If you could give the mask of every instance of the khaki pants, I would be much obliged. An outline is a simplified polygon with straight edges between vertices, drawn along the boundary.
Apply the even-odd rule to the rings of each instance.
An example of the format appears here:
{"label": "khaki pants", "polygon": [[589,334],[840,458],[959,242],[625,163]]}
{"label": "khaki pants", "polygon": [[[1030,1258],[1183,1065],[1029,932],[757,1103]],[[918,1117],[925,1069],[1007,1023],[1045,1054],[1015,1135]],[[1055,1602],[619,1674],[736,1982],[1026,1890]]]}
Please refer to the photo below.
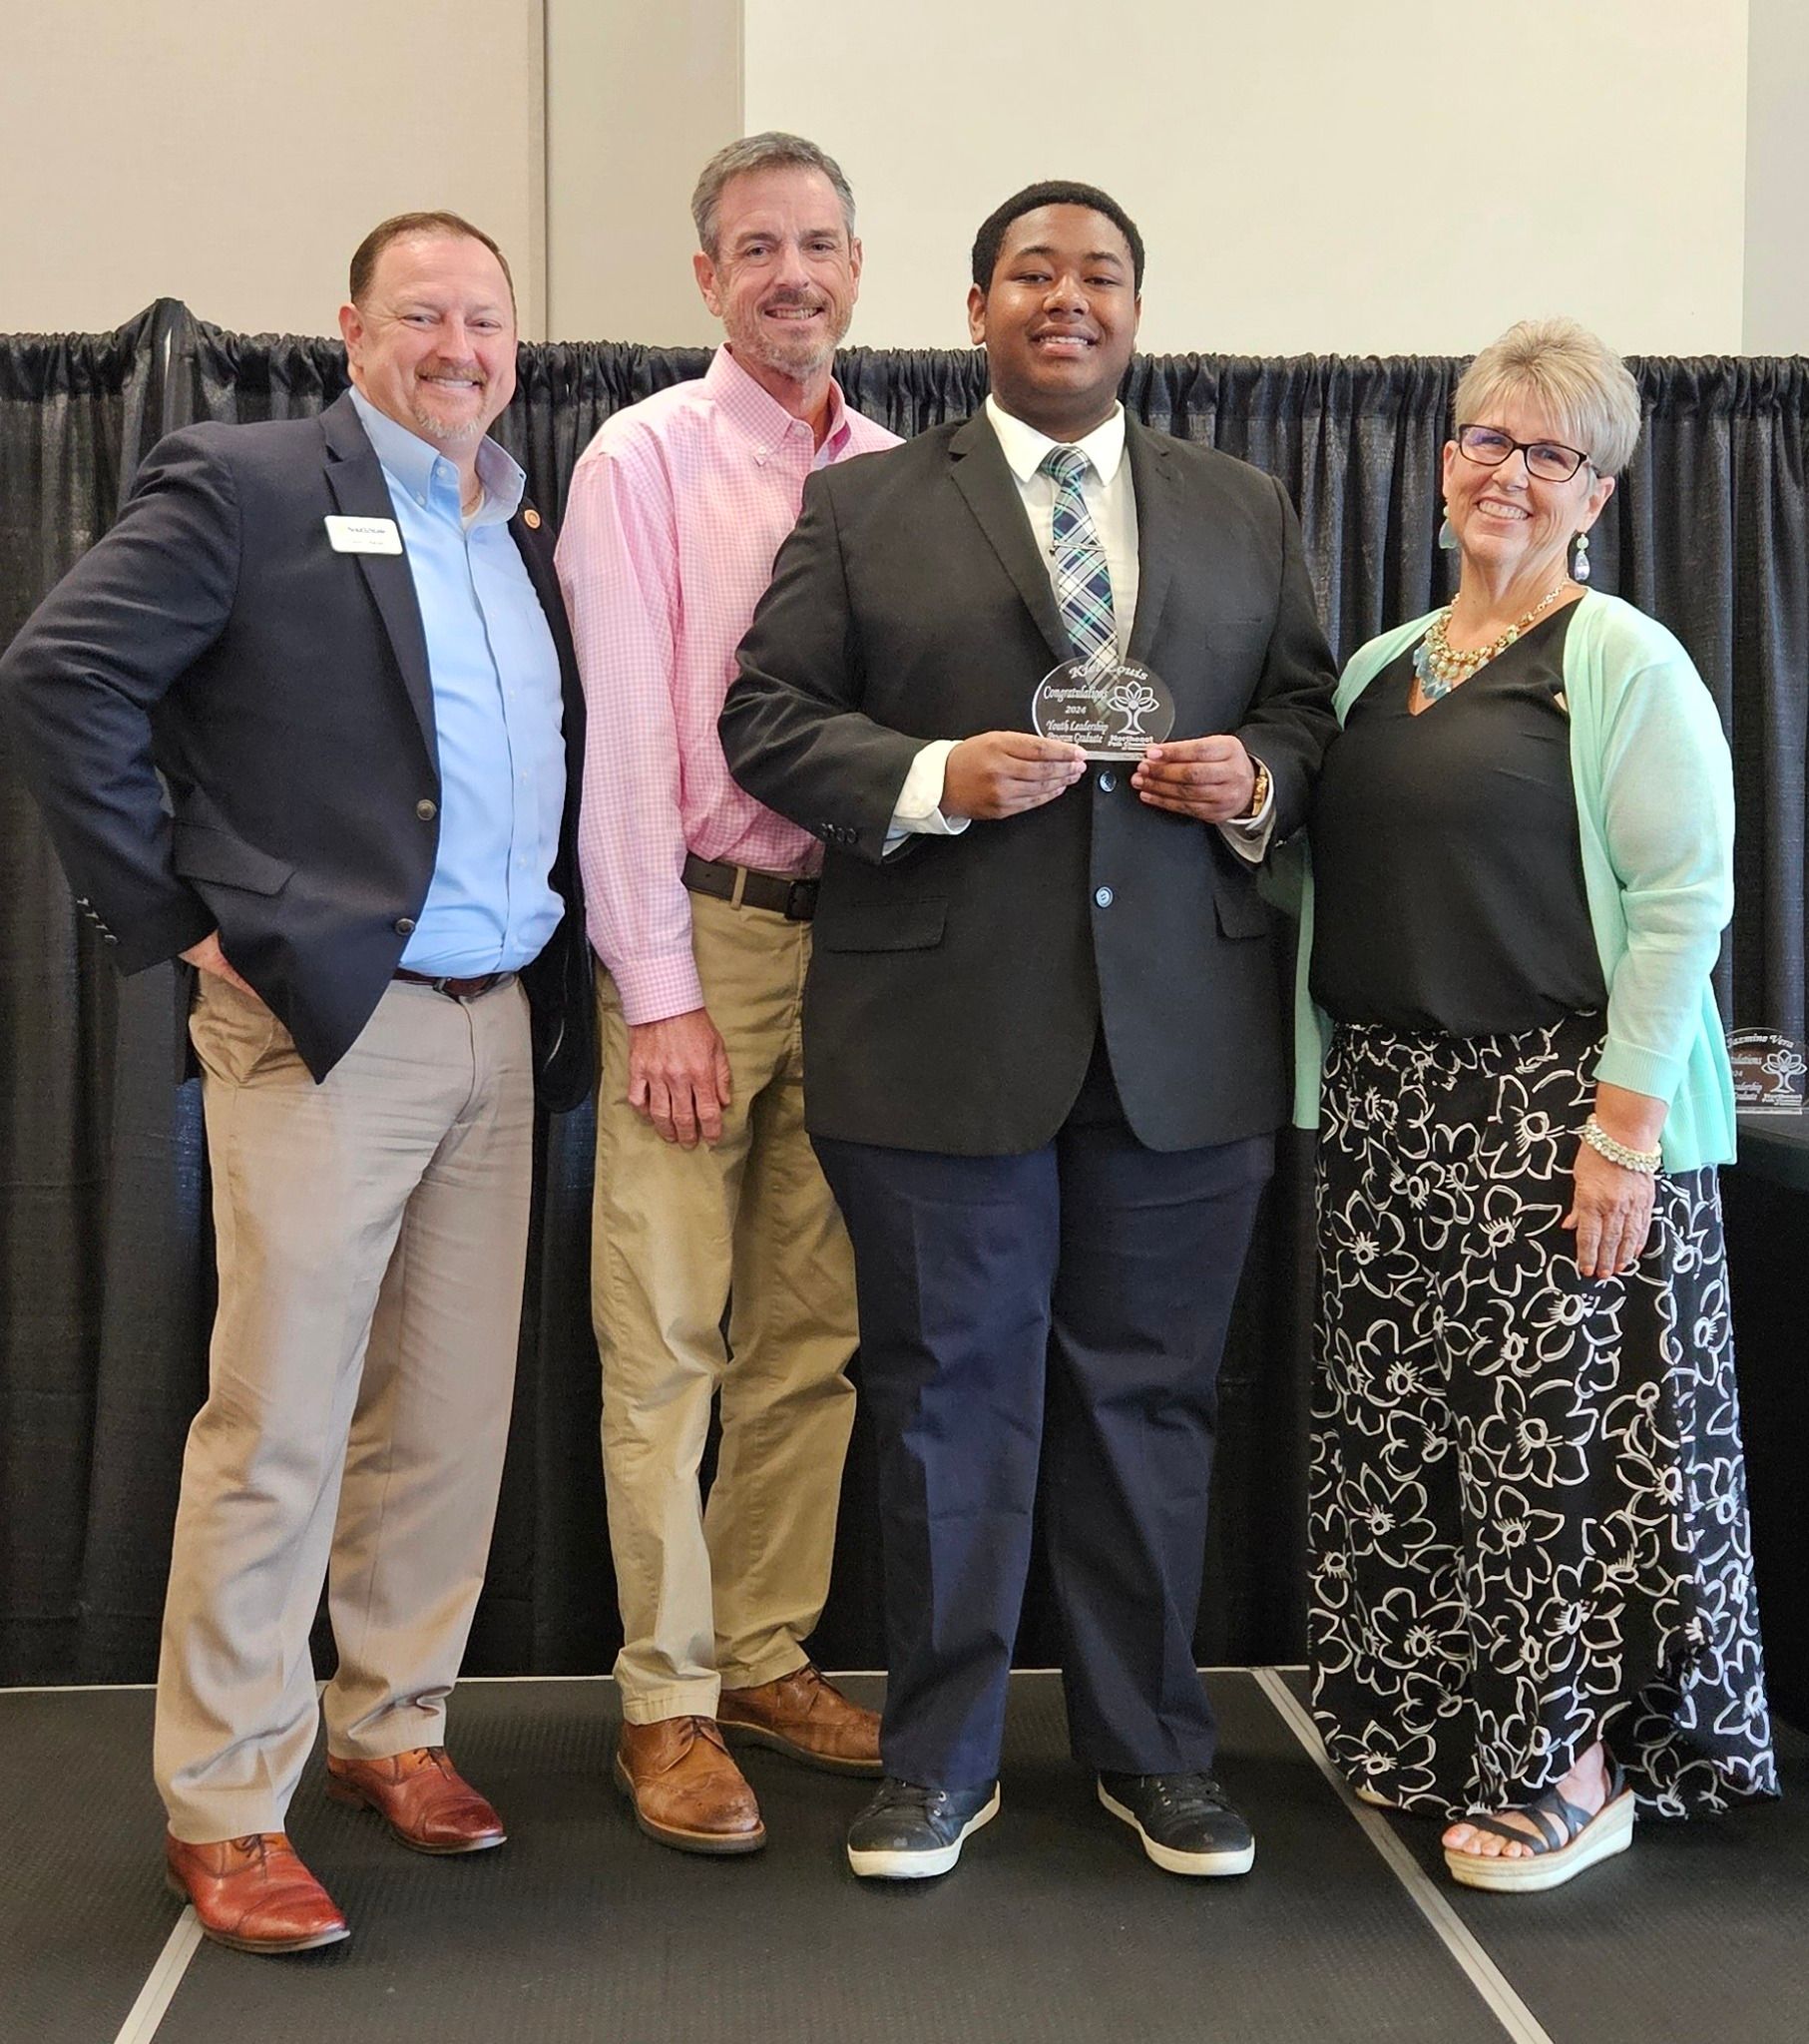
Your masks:
{"label": "khaki pants", "polygon": [[444,1706],[460,1664],[485,1565],[507,1433],[517,1343],[532,1165],[532,1072],[525,996],[515,984],[462,1004],[428,988],[392,983],[349,1053],[317,1087],[268,1009],[205,975],[190,1026],[202,1064],[221,1279],[207,1399],[188,1437],[163,1635],[155,1739],[156,1776],[177,1837],[196,1842],[283,1828],[285,1809],[317,1732],[308,1636],[330,1561],[329,1606],[340,1666],[323,1699],[330,1750],[369,1759],[443,1741]]}
{"label": "khaki pants", "polygon": [[[800,1006],[810,929],[774,913],[693,894],[693,947],[708,1011],[727,1048],[733,1096],[717,1146],[670,1146],[626,1104],[628,1032],[614,984],[602,976],[603,1076],[599,1104],[592,1304],[603,1366],[603,1440],[609,1523],[626,1641],[616,1667],[625,1717],[636,1723],[715,1712],[719,1688],[755,1686],[795,1670],[827,1594],[842,1466],[852,1421],[853,1393],[845,1371],[856,1337],[852,1260],[845,1233],[803,1129]],[[706,1510],[697,1480],[712,1397],[719,1397],[722,1438]]]}

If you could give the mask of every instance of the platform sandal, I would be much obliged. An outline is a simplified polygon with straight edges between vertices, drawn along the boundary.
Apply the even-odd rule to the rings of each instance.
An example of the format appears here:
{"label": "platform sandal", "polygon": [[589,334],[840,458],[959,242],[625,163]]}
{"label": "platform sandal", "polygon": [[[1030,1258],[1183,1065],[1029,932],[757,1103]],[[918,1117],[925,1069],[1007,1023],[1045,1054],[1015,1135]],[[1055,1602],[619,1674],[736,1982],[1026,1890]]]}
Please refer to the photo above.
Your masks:
{"label": "platform sandal", "polygon": [[1527,1848],[1524,1856],[1484,1856],[1446,1847],[1445,1860],[1454,1880],[1465,1886],[1500,1892],[1540,1891],[1563,1884],[1587,1867],[1628,1848],[1634,1821],[1634,1797],[1618,1765],[1610,1762],[1606,1800],[1597,1812],[1587,1813],[1552,1788],[1513,1812],[1534,1822],[1538,1837],[1491,1814],[1468,1814],[1464,1820],[1473,1827],[1516,1842]]}

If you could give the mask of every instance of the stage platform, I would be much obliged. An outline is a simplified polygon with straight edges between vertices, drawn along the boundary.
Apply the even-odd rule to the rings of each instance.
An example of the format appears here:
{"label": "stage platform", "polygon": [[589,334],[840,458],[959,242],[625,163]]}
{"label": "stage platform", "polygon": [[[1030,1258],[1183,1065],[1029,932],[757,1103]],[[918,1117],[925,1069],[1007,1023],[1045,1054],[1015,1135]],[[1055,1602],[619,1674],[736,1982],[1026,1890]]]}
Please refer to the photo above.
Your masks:
{"label": "stage platform", "polygon": [[[1223,1724],[1222,1777],[1258,1834],[1256,1868],[1243,1880],[1185,1881],[1156,1871],[1067,1759],[1059,1680],[1044,1674],[1014,1677],[1000,1816],[947,1879],[911,1884],[858,1883],[845,1868],[841,1833],[868,1786],[805,1771],[764,1752],[745,1757],[772,1842],[749,1859],[708,1860],[660,1847],[637,1833],[608,1778],[617,1699],[607,1680],[471,1681],[454,1701],[453,1752],[511,1824],[502,1849],[438,1860],[399,1848],[375,1818],[326,1801],[314,1767],[289,1813],[292,1837],[352,1920],[350,1941],[295,1958],[251,1958],[207,1943],[161,1882],[161,1812],[148,1778],[152,1697],[148,1689],[0,1691],[0,2040],[12,2044],[244,2044],[247,2038],[320,2038],[328,2044],[1483,2044],[1505,2036],[1523,2044],[1803,2044],[1809,2016],[1809,1740],[1783,1732],[1786,1799],[1706,1824],[1640,1826],[1631,1852],[1549,1895],[1498,1897],[1459,1891],[1444,1878],[1435,1824],[1383,1816],[1354,1802],[1323,1768],[1294,1671],[1220,1670],[1206,1676]],[[851,1677],[848,1688],[876,1701],[879,1683]]]}

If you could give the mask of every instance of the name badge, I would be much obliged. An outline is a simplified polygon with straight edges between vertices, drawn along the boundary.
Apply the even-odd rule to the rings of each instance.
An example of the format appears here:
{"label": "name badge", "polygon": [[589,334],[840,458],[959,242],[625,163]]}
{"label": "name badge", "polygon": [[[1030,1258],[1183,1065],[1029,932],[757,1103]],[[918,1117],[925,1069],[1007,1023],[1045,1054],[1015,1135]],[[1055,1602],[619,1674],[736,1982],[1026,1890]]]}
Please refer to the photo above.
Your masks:
{"label": "name badge", "polygon": [[323,522],[333,551],[344,554],[401,555],[403,548],[399,529],[394,519],[327,515]]}

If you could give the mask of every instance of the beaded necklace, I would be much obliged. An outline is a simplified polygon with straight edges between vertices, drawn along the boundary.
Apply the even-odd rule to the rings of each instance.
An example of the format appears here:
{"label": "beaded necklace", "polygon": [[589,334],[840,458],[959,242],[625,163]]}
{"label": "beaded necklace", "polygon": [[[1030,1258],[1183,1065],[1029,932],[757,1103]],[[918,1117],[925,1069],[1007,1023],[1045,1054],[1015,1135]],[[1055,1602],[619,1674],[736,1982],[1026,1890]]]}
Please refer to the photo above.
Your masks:
{"label": "beaded necklace", "polygon": [[1563,594],[1571,579],[1567,574],[1534,608],[1485,647],[1458,652],[1448,644],[1447,627],[1454,605],[1448,605],[1438,612],[1413,655],[1413,667],[1424,700],[1430,703],[1440,700],[1513,645]]}

